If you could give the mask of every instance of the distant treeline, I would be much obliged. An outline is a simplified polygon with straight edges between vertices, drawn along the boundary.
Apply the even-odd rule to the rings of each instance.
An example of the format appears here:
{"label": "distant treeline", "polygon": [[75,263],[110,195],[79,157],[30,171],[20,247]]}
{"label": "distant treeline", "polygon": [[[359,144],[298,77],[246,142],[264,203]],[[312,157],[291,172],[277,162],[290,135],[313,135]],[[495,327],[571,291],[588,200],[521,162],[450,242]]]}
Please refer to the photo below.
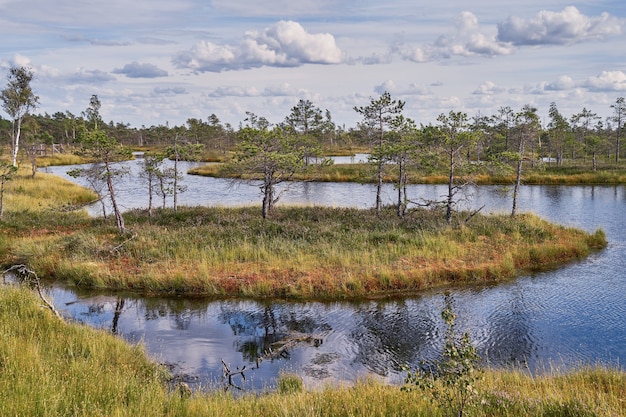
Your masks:
{"label": "distant treeline", "polygon": [[[548,120],[538,127],[530,146],[534,158],[539,158],[559,164],[564,160],[589,160],[597,158],[606,162],[618,162],[623,151],[622,137],[626,116],[626,104],[621,96],[611,105],[612,115],[604,119],[586,108],[568,118],[559,112],[556,102],[550,105]],[[248,112],[246,118],[236,127],[223,122],[214,113],[204,119],[189,118],[184,125],[176,126],[165,125],[133,127],[126,123],[111,121],[98,126],[122,145],[135,148],[170,146],[175,137],[188,143],[203,144],[206,150],[226,153],[237,148],[238,132],[245,127],[267,128],[271,125],[264,117]],[[367,118],[350,128],[335,124],[328,110],[323,111],[307,100],[301,100],[277,126],[291,129],[312,147],[322,149],[327,155],[342,149],[368,149],[379,140],[380,129]],[[516,139],[529,109],[536,115],[537,109],[527,106],[518,111],[507,106],[501,108],[493,115],[465,116],[467,124],[462,128],[478,136],[477,146],[472,150],[474,159],[483,159],[495,153],[518,150]],[[59,144],[71,147],[80,144],[81,136],[88,128],[91,121],[88,111],[78,115],[65,111],[52,114],[30,114],[24,118],[22,133],[25,146],[30,146]],[[11,144],[11,120],[0,117],[0,144]],[[437,120],[428,123],[414,124],[416,129],[426,130],[437,126]],[[394,128],[390,126],[386,131],[391,134]]]}

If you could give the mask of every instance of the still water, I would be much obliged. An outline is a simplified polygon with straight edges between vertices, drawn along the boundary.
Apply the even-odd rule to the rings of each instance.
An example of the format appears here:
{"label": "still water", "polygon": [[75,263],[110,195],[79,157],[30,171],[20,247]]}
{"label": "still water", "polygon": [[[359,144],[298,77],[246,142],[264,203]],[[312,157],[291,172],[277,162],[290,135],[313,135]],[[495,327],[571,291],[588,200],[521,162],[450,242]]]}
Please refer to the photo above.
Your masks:
{"label": "still water", "polygon": [[[247,390],[257,390],[272,385],[281,372],[294,372],[302,377],[307,387],[352,381],[362,376],[372,376],[391,383],[403,381],[403,365],[415,367],[423,360],[434,360],[439,354],[445,329],[439,314],[445,302],[443,292],[428,292],[408,298],[352,302],[305,302],[143,298],[130,294],[87,292],[56,286],[50,290],[58,308],[73,319],[113,331],[131,342],[141,342],[156,360],[171,364],[194,387],[214,386],[222,383],[223,360],[232,371],[245,366],[245,380],[236,376],[232,382]],[[494,367],[520,366],[536,372],[555,367],[564,370],[584,364],[606,363],[623,367],[626,350],[626,187],[576,186],[524,186],[521,191],[519,206],[522,211],[531,211],[552,221],[593,231],[598,228],[605,229],[609,243],[608,248],[583,260],[558,269],[522,276],[512,282],[484,287],[453,289],[450,294],[457,317],[457,331],[469,333],[482,358]],[[374,204],[375,188],[371,185],[324,183],[291,184],[282,202],[289,204],[370,207]],[[189,189],[180,196],[179,203],[189,205],[224,205],[261,204],[258,186],[237,184],[221,179],[186,176],[183,182]],[[510,197],[499,187],[482,187],[475,191],[466,208],[484,207],[484,213],[510,211]],[[138,179],[127,178],[118,197],[125,209],[147,206],[147,193]],[[436,199],[445,193],[444,187],[417,185],[410,188],[410,197]],[[54,167],[46,170],[64,177],[68,167]],[[386,201],[391,204],[395,194],[392,186],[385,190]],[[140,162],[129,163],[135,173]]]}

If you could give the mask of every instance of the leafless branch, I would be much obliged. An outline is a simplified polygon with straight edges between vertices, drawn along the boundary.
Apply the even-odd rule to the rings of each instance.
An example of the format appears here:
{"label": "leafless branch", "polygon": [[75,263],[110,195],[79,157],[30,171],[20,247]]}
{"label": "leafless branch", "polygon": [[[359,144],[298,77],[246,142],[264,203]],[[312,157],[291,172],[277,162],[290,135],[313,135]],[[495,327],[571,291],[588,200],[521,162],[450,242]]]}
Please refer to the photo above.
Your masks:
{"label": "leafless branch", "polygon": [[51,310],[55,315],[55,316],[61,320],[64,320],[52,303],[48,300],[44,294],[39,278],[36,273],[25,265],[20,264],[18,265],[14,265],[7,269],[2,272],[3,277],[10,272],[14,272],[20,283],[24,283],[29,284],[34,286],[37,291],[40,298],[47,308]]}

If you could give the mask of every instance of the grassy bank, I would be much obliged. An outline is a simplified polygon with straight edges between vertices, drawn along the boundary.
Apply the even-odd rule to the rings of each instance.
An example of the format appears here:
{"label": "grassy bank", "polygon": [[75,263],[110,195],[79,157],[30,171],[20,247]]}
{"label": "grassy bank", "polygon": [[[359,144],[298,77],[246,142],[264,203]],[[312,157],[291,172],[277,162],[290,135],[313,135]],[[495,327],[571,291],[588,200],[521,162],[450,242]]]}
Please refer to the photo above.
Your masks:
{"label": "grassy bank", "polygon": [[402,293],[452,285],[495,282],[512,278],[521,271],[556,266],[588,255],[591,250],[604,247],[606,243],[602,230],[590,235],[579,230],[553,225],[529,213],[512,219],[509,215],[476,216],[468,223],[451,227],[445,224],[443,213],[429,210],[415,212],[405,220],[397,218],[391,209],[379,217],[373,210],[309,207],[278,208],[271,219],[263,220],[257,207],[229,208],[180,208],[176,214],[170,209],[156,211],[152,218],[140,210],[125,214],[126,225],[135,235],[119,236],[109,222],[79,217],[49,216],[39,230],[18,226],[33,220],[20,213],[13,213],[10,224],[4,225],[12,234],[10,254],[13,262],[28,263],[43,277],[67,281],[81,286],[131,289],[148,293],[187,294],[209,296],[231,296],[313,298],[343,298]]}
{"label": "grassy bank", "polygon": [[6,212],[1,222],[0,256],[3,264],[26,263],[42,277],[61,280],[87,287],[130,289],[147,293],[187,294],[199,296],[229,296],[315,298],[343,298],[397,294],[444,286],[494,282],[512,278],[522,271],[556,266],[588,255],[590,251],[606,246],[604,233],[599,231],[591,235],[582,231],[551,224],[530,214],[512,218],[507,215],[476,216],[468,223],[458,222],[451,227],[445,223],[443,213],[432,210],[419,210],[400,220],[390,208],[379,216],[372,210],[311,207],[278,207],[271,219],[263,220],[257,207],[226,208],[204,207],[157,210],[152,218],[143,211],[125,213],[126,227],[133,232],[120,237],[109,220],[89,218],[83,211],[72,212],[67,209],[94,198],[90,192],[53,176],[38,174],[35,180],[23,174],[11,182],[6,197]]}
{"label": "grassy bank", "polygon": [[[611,185],[626,184],[626,171],[623,167],[607,166],[594,172],[588,167],[576,165],[563,167],[553,166],[543,166],[539,168],[525,168],[523,176],[523,184],[534,185]],[[374,181],[375,170],[372,165],[365,163],[355,164],[337,164],[325,166],[318,165],[310,166],[306,172],[295,175],[294,179],[304,181],[345,182],[370,183]],[[486,170],[482,173],[474,173],[472,177],[475,183],[481,185],[506,185],[515,183],[515,174],[490,173]],[[418,172],[409,172],[409,182],[425,184],[446,184],[448,180],[446,172],[437,172],[426,175]],[[196,167],[189,171],[189,174],[214,177],[233,177],[232,173],[227,170],[225,165],[217,164]],[[393,182],[396,178],[389,172],[384,178],[386,182]]]}
{"label": "grassy bank", "polygon": [[[442,405],[431,401],[419,390],[404,392],[397,386],[388,386],[375,382],[362,381],[351,387],[330,387],[317,391],[303,390],[294,375],[263,395],[249,394],[237,399],[227,392],[197,393],[188,398],[181,398],[178,391],[167,389],[166,375],[160,367],[149,361],[141,347],[132,347],[110,334],[80,325],[63,323],[48,310],[43,309],[33,293],[25,289],[0,286],[0,415],[7,416],[191,416],[339,416],[445,416]],[[477,385],[478,399],[465,412],[472,416],[591,416],[618,417],[626,414],[626,374],[617,370],[598,367],[586,368],[563,374],[553,373],[532,377],[521,371],[487,371]]]}

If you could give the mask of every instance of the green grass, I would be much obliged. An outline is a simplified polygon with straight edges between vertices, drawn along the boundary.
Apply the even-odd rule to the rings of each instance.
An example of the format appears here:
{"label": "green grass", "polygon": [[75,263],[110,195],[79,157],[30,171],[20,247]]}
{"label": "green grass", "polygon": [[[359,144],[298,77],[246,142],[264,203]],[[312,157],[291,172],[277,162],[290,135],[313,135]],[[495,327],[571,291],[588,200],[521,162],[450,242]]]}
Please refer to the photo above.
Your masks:
{"label": "green grass", "polygon": [[[507,216],[475,217],[469,225],[443,225],[441,213],[423,211],[402,222],[391,211],[380,219],[368,210],[303,208],[281,208],[270,221],[262,221],[258,208],[184,208],[175,213],[171,210],[159,210],[153,219],[138,211],[127,215],[127,224],[137,235],[119,236],[112,224],[67,209],[91,198],[79,187],[58,183],[38,174],[35,180],[23,175],[10,185],[4,220],[0,221],[0,254],[3,263],[28,262],[40,273],[85,285],[135,288],[156,292],[193,292],[211,294],[274,295],[280,290],[284,296],[369,294],[372,288],[391,291],[430,286],[498,279],[513,274],[529,260],[535,263],[564,262],[607,244],[603,231],[590,234],[549,224],[531,214],[514,220]],[[287,416],[444,416],[442,405],[428,400],[423,391],[403,392],[400,388],[366,380],[347,387],[330,386],[314,391],[307,390],[298,375],[284,374],[277,380],[278,391],[264,394],[246,394],[237,399],[225,392],[196,393],[187,399],[167,387],[165,371],[148,359],[141,346],[131,346],[105,332],[57,320],[28,289],[0,286],[0,415],[13,416]],[[622,371],[600,367],[584,367],[576,371],[531,377],[521,371],[487,371],[477,385],[481,397],[466,413],[473,416],[595,415],[600,416],[625,416],[626,376]],[[549,253],[552,258],[542,259],[541,253]],[[516,246],[518,252],[506,252]]]}
{"label": "green grass", "polygon": [[[626,166],[604,165],[595,172],[589,166],[578,163],[562,166],[542,165],[535,168],[525,165],[523,173],[523,183],[530,185],[610,185],[626,184]],[[299,173],[293,178],[297,180],[335,182],[348,182],[369,183],[374,182],[374,167],[366,163],[359,163],[355,164],[334,164],[327,166],[311,165],[306,172]],[[515,176],[512,170],[508,173],[491,172],[486,168],[471,175],[474,182],[479,185],[502,184],[514,184]],[[436,172],[425,173],[417,171],[409,171],[409,183],[438,184],[446,184],[448,180],[447,173],[441,170]],[[213,164],[196,167],[189,171],[189,174],[216,177],[233,177],[232,173],[223,164]],[[384,182],[391,182],[395,181],[394,173],[387,171],[384,177]]]}
{"label": "green grass", "polygon": [[[404,392],[399,387],[368,380],[357,381],[353,386],[327,386],[317,390],[307,390],[297,375],[288,374],[280,376],[277,390],[259,394],[248,393],[234,398],[231,393],[220,391],[195,393],[190,397],[181,398],[177,389],[168,389],[167,376],[163,369],[149,360],[141,346],[131,346],[109,333],[81,325],[62,322],[41,306],[34,294],[25,288],[0,287],[0,416],[164,416],[168,417],[199,416],[295,416],[445,416],[442,405],[432,401],[421,391]],[[613,369],[595,366],[564,373],[548,371],[541,376],[530,376],[523,371],[507,370],[487,370],[477,384],[478,398],[466,412],[469,416],[589,416],[618,417],[626,414],[626,373]]]}
{"label": "green grass", "polygon": [[348,298],[405,293],[443,286],[492,282],[511,278],[523,270],[557,265],[586,256],[590,251],[606,246],[606,239],[601,231],[593,235],[548,223],[530,214],[512,218],[506,215],[476,216],[466,225],[462,220],[467,214],[460,213],[452,227],[445,223],[443,213],[435,210],[418,210],[400,220],[389,207],[379,216],[374,210],[312,207],[278,207],[269,220],[263,220],[257,207],[224,208],[202,207],[159,210],[150,218],[144,210],[124,214],[130,234],[121,237],[110,221],[89,218],[84,211],[73,212],[69,209],[91,199],[92,193],[57,177],[41,174],[33,178],[19,174],[7,190],[4,218],[0,222],[4,237],[0,242],[2,264],[27,263],[42,277],[63,280],[80,286],[131,289],[147,293],[189,294],[218,296]]}
{"label": "green grass", "polygon": [[406,219],[399,219],[390,208],[379,217],[373,210],[311,207],[278,207],[271,219],[263,220],[258,208],[181,207],[176,214],[171,209],[157,210],[152,218],[142,211],[125,213],[126,226],[136,235],[119,236],[112,224],[101,220],[77,218],[71,228],[71,217],[50,219],[46,229],[34,235],[32,228],[15,226],[35,217],[18,219],[14,214],[13,231],[16,236],[9,245],[14,258],[29,264],[43,277],[67,281],[81,286],[131,289],[147,293],[189,294],[193,295],[307,298],[350,298],[409,292],[444,286],[493,282],[512,278],[521,271],[558,265],[586,256],[590,251],[605,247],[606,240],[602,230],[592,235],[579,230],[553,225],[532,215],[522,215],[512,219],[509,215],[476,216],[467,224],[447,225],[441,212],[427,210],[416,211]]}

